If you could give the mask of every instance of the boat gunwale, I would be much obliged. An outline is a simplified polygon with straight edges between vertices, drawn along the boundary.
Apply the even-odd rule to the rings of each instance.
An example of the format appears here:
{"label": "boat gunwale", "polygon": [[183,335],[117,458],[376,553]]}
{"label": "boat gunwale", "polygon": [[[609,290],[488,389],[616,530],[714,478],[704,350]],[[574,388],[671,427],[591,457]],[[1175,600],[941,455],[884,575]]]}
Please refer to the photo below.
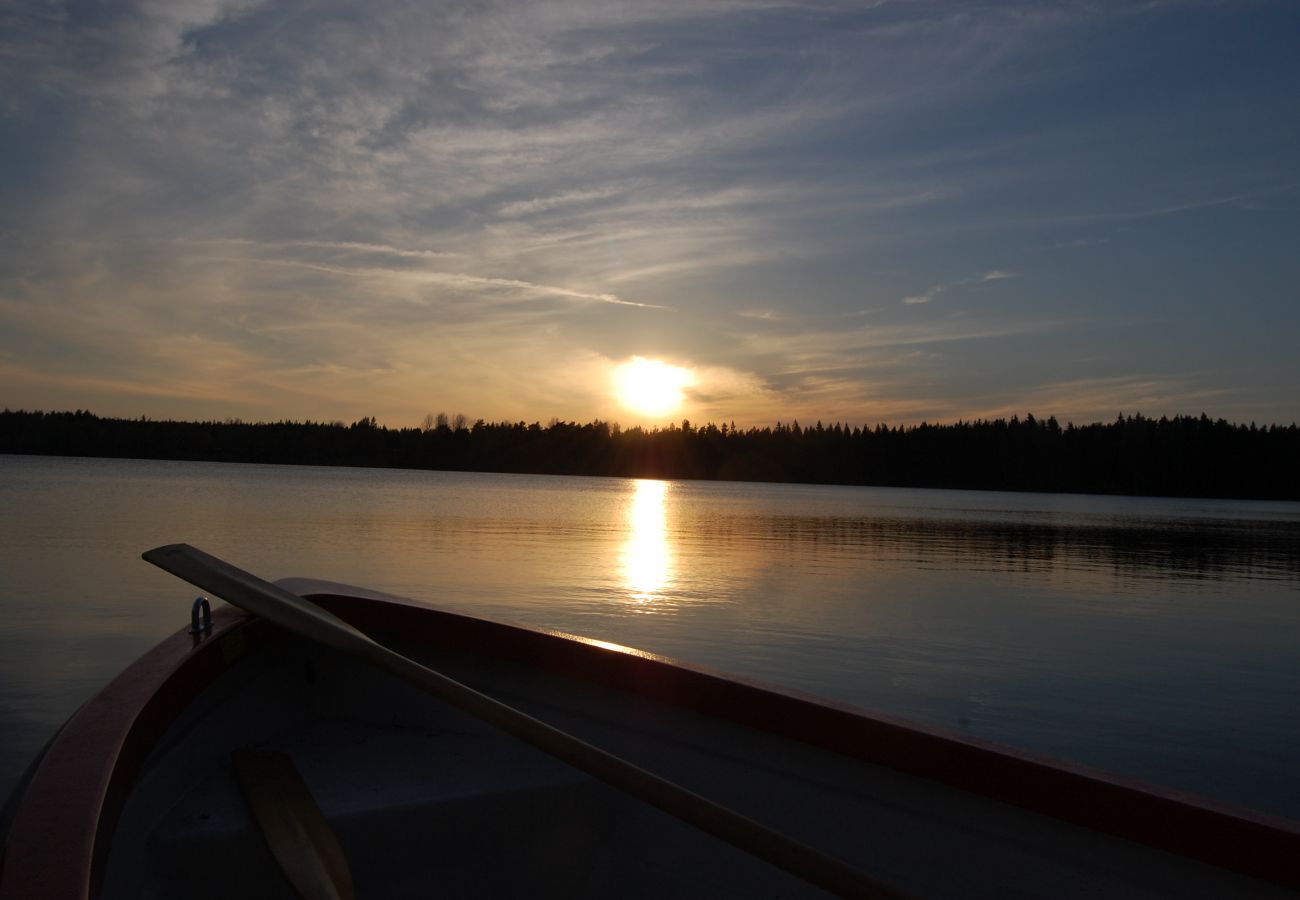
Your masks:
{"label": "boat gunwale", "polygon": [[465,650],[464,635],[471,634],[475,652],[638,695],[949,786],[1102,833],[1300,890],[1300,823],[1045,756],[710,669],[649,652],[545,628],[443,610],[405,598],[306,579],[288,579],[282,583],[368,633],[408,636],[427,610],[444,619],[428,643]]}
{"label": "boat gunwale", "polygon": [[[309,579],[285,579],[279,583],[378,638],[398,637],[430,646],[464,650],[623,691],[953,787],[1100,832],[1300,890],[1300,826],[1281,818],[1226,805],[894,717],[876,714],[650,653],[558,631],[453,612],[404,598]],[[154,744],[196,696],[246,653],[287,633],[228,604],[214,610],[212,629],[197,637],[182,628],[142,655],[78,710],[53,739],[27,785],[0,848],[0,899],[88,900],[97,893],[117,817]]]}
{"label": "boat gunwale", "polygon": [[183,627],[140,656],[75,711],[47,745],[22,791],[0,848],[0,898],[50,898],[83,900],[97,894],[114,828],[130,790],[155,744],[189,702],[244,654],[273,636],[270,626],[230,606],[214,610],[211,627],[197,636]]}

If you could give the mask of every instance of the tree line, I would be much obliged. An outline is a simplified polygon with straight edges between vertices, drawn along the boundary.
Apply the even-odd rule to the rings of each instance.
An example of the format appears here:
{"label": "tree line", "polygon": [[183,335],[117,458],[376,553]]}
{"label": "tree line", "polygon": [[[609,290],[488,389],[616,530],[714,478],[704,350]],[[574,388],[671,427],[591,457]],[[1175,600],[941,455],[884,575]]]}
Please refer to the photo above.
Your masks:
{"label": "tree line", "polygon": [[0,452],[6,453],[526,473],[1173,496],[1300,500],[1300,428],[1233,424],[1202,415],[1154,419],[1140,415],[1120,416],[1112,422],[1061,426],[1055,418],[1014,417],[901,427],[785,424],[741,429],[732,424],[695,426],[687,420],[661,428],[623,428],[609,422],[471,422],[464,416],[429,415],[421,427],[388,429],[369,416],[354,422],[194,422],[104,418],[88,412],[5,411],[0,414]]}

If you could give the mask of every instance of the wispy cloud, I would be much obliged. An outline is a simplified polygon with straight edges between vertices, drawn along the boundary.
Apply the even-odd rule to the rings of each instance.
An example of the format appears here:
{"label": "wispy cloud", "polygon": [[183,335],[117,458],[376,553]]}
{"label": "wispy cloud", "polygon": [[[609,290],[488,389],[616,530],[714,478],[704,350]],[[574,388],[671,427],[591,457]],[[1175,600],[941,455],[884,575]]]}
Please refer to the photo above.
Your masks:
{"label": "wispy cloud", "polygon": [[377,254],[405,258],[428,259],[443,259],[464,256],[461,253],[423,249],[401,248],[387,245],[348,241],[303,240],[263,241],[244,238],[216,238],[201,240],[182,239],[179,243],[192,244],[226,244],[236,246],[259,247],[291,247],[341,251],[357,254]]}
{"label": "wispy cloud", "polygon": [[[203,410],[241,416],[241,403],[281,416],[422,415],[429,403],[490,416],[617,416],[601,380],[609,360],[654,354],[714,375],[692,398],[696,415],[771,420],[779,408],[868,419],[998,407],[1004,366],[1035,372],[1079,342],[1093,369],[1033,378],[1086,396],[1093,379],[1132,378],[1140,351],[1118,359],[1107,336],[1077,329],[1082,309],[1120,335],[1151,305],[1189,325],[1148,379],[1178,381],[1183,356],[1205,356],[1225,321],[1241,328],[1241,346],[1265,347],[1294,322],[1295,261],[1278,249],[1297,221],[1290,57],[1270,43],[1277,7],[1260,3],[1233,19],[1240,41],[1220,41],[1203,5],[920,2],[845,4],[671,0],[665,3],[518,2],[463,8],[398,0],[328,8],[302,0],[195,0],[56,6],[20,0],[0,13],[0,186],[0,358],[40,397],[74,406],[96,378],[122,398],[182,404],[145,386],[171,383]],[[1254,386],[1289,379],[1284,349],[1238,357],[1223,370]],[[1083,254],[1046,251],[1106,243],[1108,265],[1081,269]],[[1198,393],[1169,386],[1166,402],[1197,402]],[[1237,65],[1236,47],[1254,46],[1252,66]],[[1116,73],[1166,71],[1158,82]],[[1278,409],[1295,404],[1273,388]]]}
{"label": "wispy cloud", "polygon": [[906,296],[901,301],[903,305],[917,305],[929,303],[941,294],[955,288],[972,285],[976,285],[1005,280],[1018,277],[1017,273],[1000,269],[994,269],[974,277],[961,279],[946,283],[935,285],[920,293]]}
{"label": "wispy cloud", "polygon": [[989,405],[975,406],[969,413],[970,417],[990,419],[1033,412],[1041,417],[1056,416],[1063,424],[1070,421],[1079,424],[1112,420],[1120,414],[1159,414],[1167,410],[1197,411],[1216,406],[1234,392],[1209,384],[1205,373],[1181,373],[1172,376],[1141,373],[1069,379],[1030,385],[1016,398],[999,398]]}
{"label": "wispy cloud", "polygon": [[507,203],[499,207],[499,214],[504,217],[511,218],[546,212],[562,207],[570,206],[608,198],[619,193],[618,189],[612,188],[571,191],[547,197],[541,197]]}
{"label": "wispy cloud", "polygon": [[1103,237],[1097,238],[1078,238],[1056,242],[1052,246],[1057,249],[1073,249],[1104,244],[1109,242],[1109,238]]}
{"label": "wispy cloud", "polygon": [[[360,278],[446,286],[466,290],[507,291],[522,295],[555,297],[648,309],[668,309],[664,306],[625,299],[613,293],[584,291],[565,287],[522,280],[419,268],[398,268],[349,266],[296,259],[256,256],[211,256],[193,256],[194,261],[213,263],[255,264],[296,268],[350,278]],[[421,251],[406,251],[372,245],[344,244],[321,242],[292,242],[294,246],[323,247],[331,249],[356,249],[399,256],[441,258],[452,254],[428,253]]]}

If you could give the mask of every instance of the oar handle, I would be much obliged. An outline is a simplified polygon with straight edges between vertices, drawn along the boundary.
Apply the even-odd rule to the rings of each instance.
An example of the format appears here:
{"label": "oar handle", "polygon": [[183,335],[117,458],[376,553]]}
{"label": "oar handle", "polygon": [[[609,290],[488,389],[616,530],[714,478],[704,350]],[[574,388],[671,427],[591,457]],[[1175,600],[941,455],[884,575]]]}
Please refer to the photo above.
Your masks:
{"label": "oar handle", "polygon": [[479,692],[379,644],[339,618],[296,595],[186,544],[173,544],[146,552],[144,559],[224,599],[303,636],[369,660],[460,709],[617,788],[802,879],[842,897],[884,900],[906,896],[844,863]]}

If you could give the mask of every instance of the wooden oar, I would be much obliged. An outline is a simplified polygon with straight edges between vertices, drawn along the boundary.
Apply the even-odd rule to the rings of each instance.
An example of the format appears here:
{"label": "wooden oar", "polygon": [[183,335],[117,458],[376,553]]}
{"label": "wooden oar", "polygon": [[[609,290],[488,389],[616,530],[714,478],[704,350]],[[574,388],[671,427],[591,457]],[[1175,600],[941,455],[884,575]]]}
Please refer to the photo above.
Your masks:
{"label": "wooden oar", "polygon": [[857,898],[900,898],[905,895],[850,866],[470,688],[381,645],[341,619],[290,592],[186,544],[172,544],[144,552],[143,559],[242,608],[302,636],[362,658],[409,681],[445,701],[599,779],[769,863],[839,896]]}
{"label": "wooden oar", "polygon": [[355,900],[350,871],[341,847],[293,762],[287,754],[271,751],[239,750],[232,753],[232,762],[239,782],[259,827],[274,857],[288,880],[303,900]]}

